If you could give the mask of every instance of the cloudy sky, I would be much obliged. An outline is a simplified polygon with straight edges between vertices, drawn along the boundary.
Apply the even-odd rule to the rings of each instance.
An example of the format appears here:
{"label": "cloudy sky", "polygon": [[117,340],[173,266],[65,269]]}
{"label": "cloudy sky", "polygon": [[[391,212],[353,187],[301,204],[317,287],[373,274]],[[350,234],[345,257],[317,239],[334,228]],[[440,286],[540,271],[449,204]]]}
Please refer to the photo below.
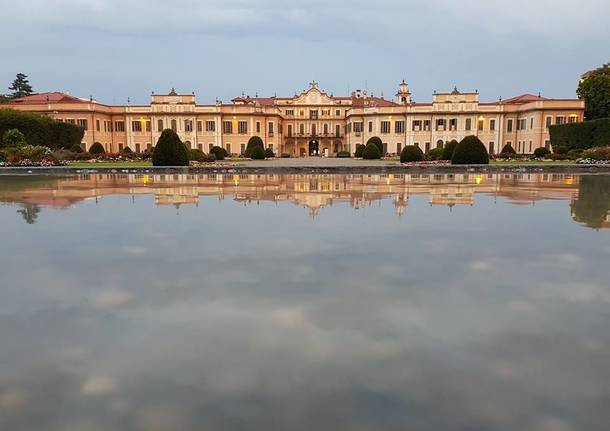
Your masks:
{"label": "cloudy sky", "polygon": [[3,18],[0,33],[3,60],[0,64],[0,81],[6,88],[18,71],[28,74],[36,91],[62,90],[83,97],[91,95],[104,102],[147,101],[151,91],[163,92],[174,86],[179,92],[196,92],[199,102],[211,102],[217,97],[225,101],[240,94],[289,95],[304,88],[315,78],[323,89],[338,94],[366,86],[377,95],[392,96],[402,78],[410,82],[416,102],[429,100],[433,91],[453,89],[479,90],[486,101],[526,92],[539,92],[550,97],[573,97],[579,74],[609,60],[610,29],[605,21],[610,14],[610,3],[606,0],[582,0],[577,3],[565,0],[375,0],[183,0],[175,3],[157,0],[0,0]]}

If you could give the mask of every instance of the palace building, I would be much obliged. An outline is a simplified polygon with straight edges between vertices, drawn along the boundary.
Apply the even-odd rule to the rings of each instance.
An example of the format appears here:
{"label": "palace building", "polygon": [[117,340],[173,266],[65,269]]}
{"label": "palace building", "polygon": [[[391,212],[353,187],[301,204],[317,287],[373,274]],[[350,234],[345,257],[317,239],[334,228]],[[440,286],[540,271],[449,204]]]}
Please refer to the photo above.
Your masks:
{"label": "palace building", "polygon": [[381,138],[386,154],[398,154],[405,145],[416,145],[426,152],[454,139],[459,140],[469,135],[477,135],[491,154],[500,152],[504,145],[511,144],[518,153],[530,154],[538,147],[550,147],[549,125],[583,121],[584,102],[577,99],[552,99],[530,94],[493,102],[480,102],[478,92],[461,92],[456,88],[451,92],[433,94],[431,103],[414,103],[408,84],[403,81],[399,86],[394,100],[374,96],[366,91],[356,90],[348,97],[338,97],[320,90],[316,82],[311,82],[306,90],[291,97],[238,97],[227,103],[217,102],[211,105],[198,105],[194,94],[179,94],[173,90],[167,94],[152,94],[150,105],[107,105],[92,99],[83,99],[57,92],[36,94],[11,101],[10,108],[48,115],[58,120],[82,126],[85,131],[82,146],[87,149],[96,142],[101,143],[109,153],[117,153],[127,147],[136,152],[150,151],[164,129],[172,128],[189,147],[208,152],[212,146],[221,146],[231,154],[242,154],[250,137],[258,136],[277,154],[287,154],[293,157],[325,155],[331,157],[342,151],[354,153],[356,146],[375,136]]}

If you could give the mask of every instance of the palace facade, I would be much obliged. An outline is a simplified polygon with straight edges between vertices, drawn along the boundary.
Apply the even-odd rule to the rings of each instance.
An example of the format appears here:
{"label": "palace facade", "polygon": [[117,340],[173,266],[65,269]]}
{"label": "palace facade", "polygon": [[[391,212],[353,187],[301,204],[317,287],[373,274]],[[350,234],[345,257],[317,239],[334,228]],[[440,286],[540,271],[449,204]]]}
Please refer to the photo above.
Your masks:
{"label": "palace facade", "polygon": [[58,120],[82,126],[85,132],[82,144],[85,149],[99,141],[109,153],[116,153],[127,147],[136,152],[151,150],[164,129],[172,128],[190,148],[198,148],[207,153],[212,146],[221,146],[231,154],[242,154],[250,137],[258,136],[277,154],[288,154],[293,157],[323,155],[331,157],[342,151],[354,153],[356,146],[375,136],[381,138],[386,154],[398,154],[405,145],[416,145],[426,152],[453,139],[459,140],[469,135],[476,135],[482,140],[491,154],[500,152],[504,145],[511,144],[518,153],[530,154],[538,147],[550,147],[549,125],[583,121],[584,102],[577,99],[550,99],[537,95],[527,94],[490,103],[480,102],[478,92],[461,92],[455,89],[451,92],[433,94],[431,103],[413,103],[409,86],[403,81],[399,86],[394,100],[374,96],[366,91],[357,90],[347,97],[338,97],[320,90],[316,82],[312,82],[306,90],[291,97],[238,97],[227,103],[217,102],[212,105],[198,105],[194,94],[178,94],[173,90],[167,94],[152,94],[150,105],[107,105],[92,99],[82,99],[57,92],[37,94],[13,100],[8,107],[48,115]]}

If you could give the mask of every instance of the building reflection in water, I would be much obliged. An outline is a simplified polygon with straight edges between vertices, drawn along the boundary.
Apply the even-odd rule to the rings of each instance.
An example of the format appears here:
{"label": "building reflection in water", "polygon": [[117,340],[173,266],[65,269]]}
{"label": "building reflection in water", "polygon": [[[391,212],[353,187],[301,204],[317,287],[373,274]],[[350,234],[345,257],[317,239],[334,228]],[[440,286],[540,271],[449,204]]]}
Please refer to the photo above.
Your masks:
{"label": "building reflection in water", "polygon": [[476,194],[492,195],[512,204],[533,205],[536,201],[552,199],[570,200],[573,220],[593,228],[610,228],[610,176],[583,176],[560,174],[396,174],[351,174],[347,175],[327,174],[306,175],[248,174],[169,174],[129,174],[93,174],[53,179],[37,177],[24,177],[5,182],[0,192],[0,201],[22,203],[20,211],[29,224],[35,222],[39,206],[66,208],[88,199],[96,199],[110,195],[145,195],[154,194],[156,205],[197,205],[200,198],[213,196],[221,200],[228,198],[245,205],[264,201],[273,202],[292,202],[305,208],[313,218],[325,207],[341,202],[348,203],[351,208],[358,209],[387,199],[393,203],[397,216],[404,215],[411,195],[428,195],[430,206],[446,206],[450,209],[457,205],[474,205]]}

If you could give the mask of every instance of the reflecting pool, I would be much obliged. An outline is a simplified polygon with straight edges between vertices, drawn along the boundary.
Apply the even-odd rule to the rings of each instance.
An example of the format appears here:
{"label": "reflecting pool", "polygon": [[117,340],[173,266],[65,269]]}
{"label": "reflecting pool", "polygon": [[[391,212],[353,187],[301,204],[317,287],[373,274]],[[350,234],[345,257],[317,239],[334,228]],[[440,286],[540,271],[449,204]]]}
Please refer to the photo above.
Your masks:
{"label": "reflecting pool", "polygon": [[346,175],[152,175],[0,176],[0,429],[64,431],[132,430],[136,431],[259,430],[496,430],[555,431],[610,430],[610,176],[532,174]]}

